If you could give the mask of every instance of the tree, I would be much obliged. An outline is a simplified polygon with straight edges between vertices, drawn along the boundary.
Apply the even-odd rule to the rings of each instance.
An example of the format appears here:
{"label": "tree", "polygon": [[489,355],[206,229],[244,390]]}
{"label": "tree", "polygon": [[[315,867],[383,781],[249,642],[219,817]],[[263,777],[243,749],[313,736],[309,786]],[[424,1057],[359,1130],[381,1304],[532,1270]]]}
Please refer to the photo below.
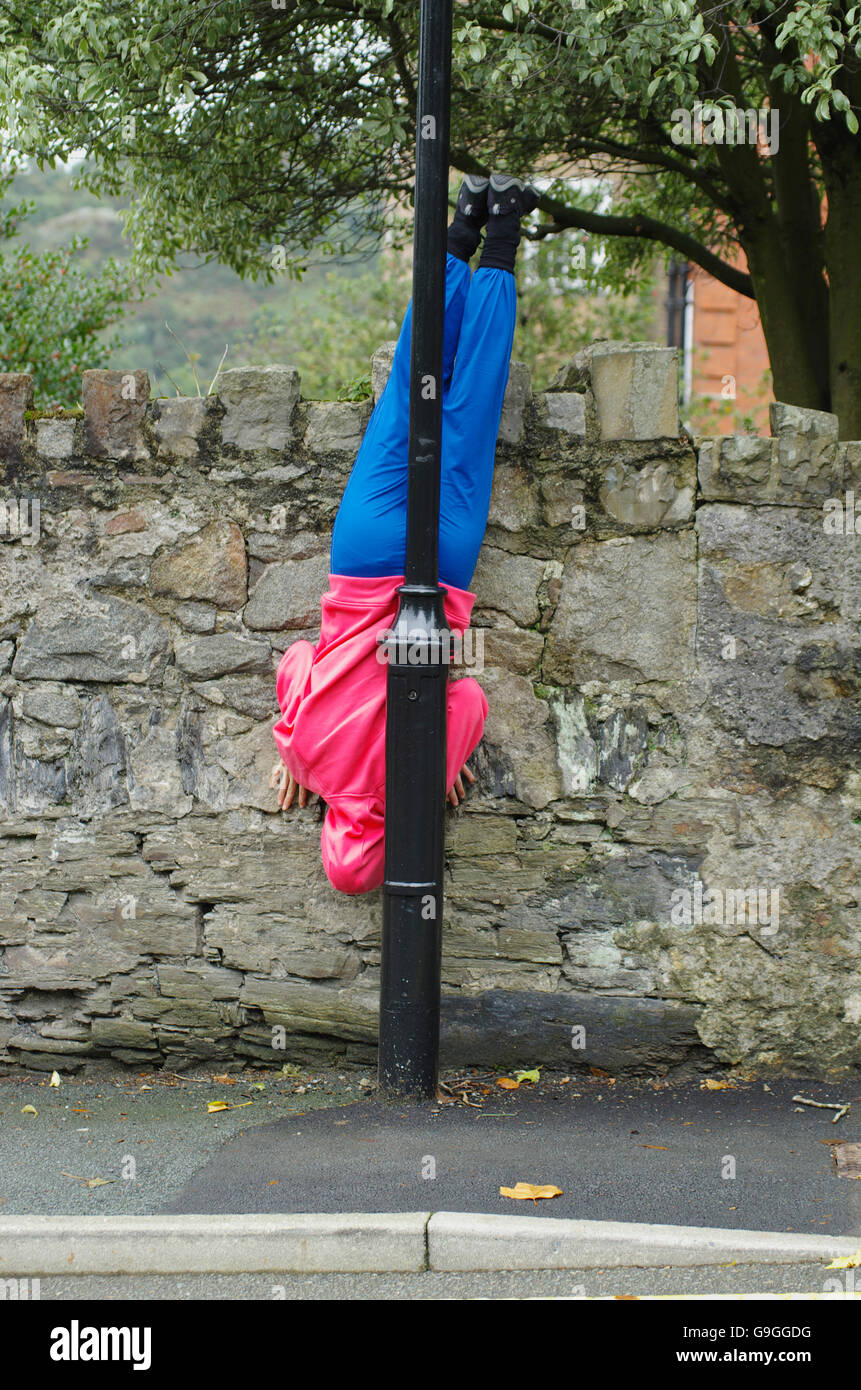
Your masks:
{"label": "tree", "polygon": [[[861,163],[857,138],[861,91],[861,5],[811,0],[727,4],[702,0],[471,0],[456,6],[452,162],[460,171],[539,170],[551,181],[542,193],[537,238],[564,237],[572,228],[609,241],[604,275],[617,285],[632,284],[659,245],[700,266],[759,306],[779,399],[838,413],[844,438],[861,437]],[[392,201],[407,198],[412,179],[418,6],[411,0],[144,0],[132,11],[118,0],[79,0],[47,21],[37,0],[5,0],[0,29],[6,111],[18,146],[46,159],[84,148],[99,165],[92,186],[133,196],[127,223],[144,265],[165,266],[185,246],[219,257],[243,273],[272,275],[272,245],[289,247],[285,268],[296,270],[314,247],[342,248],[379,233]],[[614,182],[614,207],[603,211],[595,194],[572,196],[570,176],[585,169]]]}
{"label": "tree", "polygon": [[[86,274],[75,261],[86,245],[86,239],[75,238],[66,245],[36,254],[25,242],[0,253],[0,370],[31,373],[40,406],[60,406],[79,396],[81,370],[105,364],[116,341],[100,342],[99,333],[125,313],[125,302],[134,293],[134,274],[109,259],[97,278]],[[0,210],[0,245],[18,236],[21,221],[34,209],[28,202]],[[0,175],[0,200],[13,178],[13,174]]]}

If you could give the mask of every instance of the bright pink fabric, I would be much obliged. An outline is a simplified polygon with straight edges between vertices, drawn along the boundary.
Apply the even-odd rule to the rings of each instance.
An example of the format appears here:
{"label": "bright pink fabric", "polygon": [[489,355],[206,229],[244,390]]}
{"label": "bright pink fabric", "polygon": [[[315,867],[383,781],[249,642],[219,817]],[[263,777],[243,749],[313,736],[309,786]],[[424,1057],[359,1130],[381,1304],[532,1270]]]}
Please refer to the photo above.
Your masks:
{"label": "bright pink fabric", "polygon": [[[337,890],[354,894],[366,892],[383,884],[384,867],[386,663],[378,661],[378,635],[394,627],[398,603],[397,587],[404,577],[360,578],[329,574],[329,591],[322,596],[321,636],[316,646],[306,640],[295,641],[283,654],[277,670],[276,693],[282,716],[272,729],[281,758],[298,783],[319,794],[328,805],[321,837],[322,860],[327,876]],[[482,737],[488,706],[484,693],[474,678],[449,681],[447,696],[447,791]],[[449,630],[462,634],[468,626],[475,594],[447,585],[444,606]]]}

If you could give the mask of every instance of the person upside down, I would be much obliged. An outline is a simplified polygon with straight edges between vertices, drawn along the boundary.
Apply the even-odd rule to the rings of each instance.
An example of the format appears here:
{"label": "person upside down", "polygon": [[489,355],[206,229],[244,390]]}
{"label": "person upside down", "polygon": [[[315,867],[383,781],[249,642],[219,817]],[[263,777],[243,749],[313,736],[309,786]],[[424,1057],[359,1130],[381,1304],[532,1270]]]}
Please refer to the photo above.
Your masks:
{"label": "person upside down", "polygon": [[[378,657],[378,637],[394,627],[405,567],[411,334],[411,304],[402,323],[388,382],[372,414],[343,495],[333,528],[328,591],[321,598],[321,630],[318,644],[297,640],[284,653],[277,668],[276,693],[281,716],[272,728],[279,755],[270,780],[281,809],[307,805],[309,791],[328,804],[321,835],[322,864],[333,887],[357,895],[381,886],[384,876],[386,666]],[[469,589],[487,522],[499,425],[509,368],[516,319],[515,263],[522,217],[538,205],[535,189],[510,176],[495,174],[489,180],[468,176],[463,182],[448,232],[445,284],[439,545],[439,579],[445,588],[444,609],[449,631],[462,637],[476,597]],[[447,684],[447,797],[454,806],[466,796],[463,780],[476,781],[466,762],[482,738],[488,707],[484,691],[469,676]],[[486,228],[479,261],[472,275],[469,264]]]}

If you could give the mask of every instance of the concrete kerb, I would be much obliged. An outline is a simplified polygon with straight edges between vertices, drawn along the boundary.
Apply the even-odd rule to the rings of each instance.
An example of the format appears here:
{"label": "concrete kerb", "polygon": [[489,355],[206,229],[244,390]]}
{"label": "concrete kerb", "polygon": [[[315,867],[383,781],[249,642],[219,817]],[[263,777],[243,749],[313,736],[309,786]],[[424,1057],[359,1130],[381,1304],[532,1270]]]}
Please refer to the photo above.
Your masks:
{"label": "concrete kerb", "polygon": [[720,1265],[727,1263],[780,1263],[829,1262],[834,1256],[854,1254],[861,1242],[858,1237],[811,1236],[802,1234],[618,1222],[454,1213],[436,1213],[428,1224],[428,1268],[438,1271],[468,1271],[687,1266]]}
{"label": "concrete kerb", "polygon": [[74,1216],[11,1216],[0,1221],[0,1277],[11,1275],[38,1277],[62,1274],[146,1274],[235,1273],[422,1272],[426,1266],[428,1212],[387,1214],[210,1215],[78,1217]]}
{"label": "concrete kerb", "polygon": [[856,1252],[860,1238],[722,1229],[449,1212],[347,1214],[124,1216],[10,1216],[0,1220],[0,1277],[96,1274],[283,1273],[473,1271],[722,1265],[728,1263],[822,1263]]}

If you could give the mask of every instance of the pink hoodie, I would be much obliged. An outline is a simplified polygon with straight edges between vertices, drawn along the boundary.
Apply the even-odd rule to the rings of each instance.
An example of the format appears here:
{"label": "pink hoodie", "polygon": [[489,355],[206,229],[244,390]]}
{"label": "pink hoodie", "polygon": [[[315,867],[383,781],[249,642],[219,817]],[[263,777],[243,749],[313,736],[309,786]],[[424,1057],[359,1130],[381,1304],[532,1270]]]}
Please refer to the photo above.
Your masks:
{"label": "pink hoodie", "polygon": [[[276,692],[282,716],[272,729],[281,758],[298,783],[319,794],[328,806],[321,837],[322,861],[331,885],[345,893],[363,893],[382,885],[384,873],[386,663],[378,659],[378,635],[394,628],[398,603],[397,587],[404,577],[360,578],[329,574],[329,591],[322,596],[321,634],[316,647],[305,639],[294,642],[284,653],[277,669]],[[482,737],[488,706],[483,690],[473,678],[462,678],[447,685],[447,791]],[[444,607],[449,630],[461,634],[467,629],[475,595],[447,584]]]}

